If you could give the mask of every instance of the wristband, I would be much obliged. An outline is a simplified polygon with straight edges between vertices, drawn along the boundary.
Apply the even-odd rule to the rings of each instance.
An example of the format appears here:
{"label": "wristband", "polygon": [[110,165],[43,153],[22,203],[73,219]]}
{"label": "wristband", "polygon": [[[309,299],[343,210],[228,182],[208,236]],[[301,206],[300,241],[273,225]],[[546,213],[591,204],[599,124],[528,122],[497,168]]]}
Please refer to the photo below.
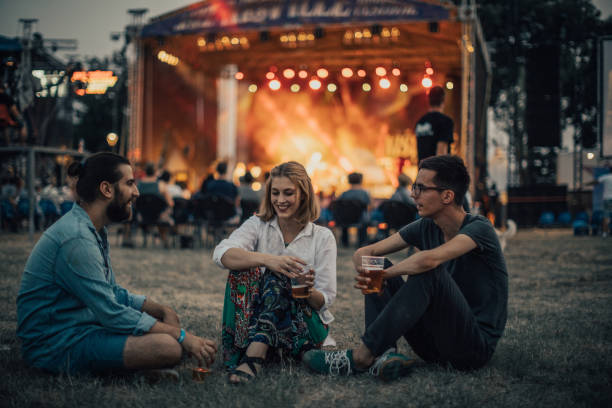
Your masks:
{"label": "wristband", "polygon": [[185,330],[182,327],[180,330],[180,334],[178,339],[177,340],[179,344],[182,344],[185,338],[186,334]]}

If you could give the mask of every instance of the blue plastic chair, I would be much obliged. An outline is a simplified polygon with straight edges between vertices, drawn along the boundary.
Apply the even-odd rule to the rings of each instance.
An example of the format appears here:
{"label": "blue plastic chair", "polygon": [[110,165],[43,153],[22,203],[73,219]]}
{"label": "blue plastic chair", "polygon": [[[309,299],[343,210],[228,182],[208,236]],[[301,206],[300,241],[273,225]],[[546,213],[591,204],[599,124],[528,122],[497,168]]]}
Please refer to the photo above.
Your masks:
{"label": "blue plastic chair", "polygon": [[581,212],[577,213],[574,219],[575,220],[580,220],[586,222],[584,223],[588,223],[589,221],[589,217],[587,213],[583,211],[584,212]]}
{"label": "blue plastic chair", "polygon": [[571,214],[570,213],[566,211],[567,212],[562,212],[558,217],[558,223],[562,225],[563,226],[568,226],[571,224],[572,220]]}
{"label": "blue plastic chair", "polygon": [[542,213],[539,219],[538,224],[543,227],[549,227],[553,225],[555,221],[555,218],[554,213],[550,212],[551,211],[547,211]]}
{"label": "blue plastic chair", "polygon": [[572,223],[573,233],[574,231],[574,236],[585,236],[589,235],[589,227],[587,223],[583,220],[578,219],[580,220],[576,220]]}
{"label": "blue plastic chair", "polygon": [[592,235],[599,235],[602,231],[602,226],[604,215],[603,211],[599,210],[597,210],[593,212],[590,225],[591,225],[591,231]]}

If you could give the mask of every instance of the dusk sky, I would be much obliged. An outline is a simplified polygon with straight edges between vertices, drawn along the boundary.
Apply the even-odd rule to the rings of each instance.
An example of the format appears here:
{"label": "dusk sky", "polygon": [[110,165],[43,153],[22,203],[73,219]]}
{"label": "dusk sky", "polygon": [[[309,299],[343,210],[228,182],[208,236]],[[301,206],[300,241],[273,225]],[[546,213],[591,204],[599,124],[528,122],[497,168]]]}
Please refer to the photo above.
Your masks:
{"label": "dusk sky", "polygon": [[[122,42],[114,42],[110,40],[110,32],[121,32],[130,21],[127,10],[133,8],[148,8],[149,12],[145,16],[145,20],[196,2],[192,0],[106,0],[102,1],[86,0],[0,0],[0,34],[5,36],[14,37],[20,34],[20,30],[18,22],[19,18],[39,18],[35,31],[43,33],[44,38],[70,39],[74,38],[78,40],[79,49],[74,52],[66,52],[66,54],[78,54],[82,58],[89,56],[96,56],[100,57],[111,55],[112,51],[120,49]],[[605,16],[612,14],[612,0],[593,0]]]}

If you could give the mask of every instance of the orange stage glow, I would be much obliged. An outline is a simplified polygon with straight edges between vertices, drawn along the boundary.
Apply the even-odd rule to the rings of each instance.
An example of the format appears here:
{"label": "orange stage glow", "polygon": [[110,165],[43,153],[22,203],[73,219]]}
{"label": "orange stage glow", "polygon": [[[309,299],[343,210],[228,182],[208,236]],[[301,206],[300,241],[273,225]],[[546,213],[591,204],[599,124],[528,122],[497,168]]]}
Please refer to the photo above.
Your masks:
{"label": "orange stage glow", "polygon": [[432,80],[428,77],[424,77],[421,82],[422,86],[426,88],[431,88],[433,84]]}
{"label": "orange stage glow", "polygon": [[381,78],[379,82],[379,86],[383,89],[389,89],[391,85],[390,81],[386,78]]}
{"label": "orange stage glow", "polygon": [[378,67],[376,67],[375,72],[377,76],[385,76],[387,72],[385,68],[380,66]]}
{"label": "orange stage glow", "polygon": [[433,68],[429,67],[427,67],[425,71],[426,74],[429,75],[433,75],[434,73],[434,72]]}
{"label": "orange stage glow", "polygon": [[271,71],[266,73],[266,78],[269,80],[271,80],[275,78],[275,74]]}
{"label": "orange stage glow", "polygon": [[393,68],[392,71],[392,75],[395,76],[400,76],[401,72],[399,68]]}
{"label": "orange stage glow", "polygon": [[308,74],[306,70],[301,70],[298,72],[298,76],[303,79],[307,78]]}
{"label": "orange stage glow", "polygon": [[366,76],[366,71],[362,69],[360,69],[357,71],[357,75],[362,78]]}
{"label": "orange stage glow", "polygon": [[319,68],[317,71],[317,76],[318,76],[323,79],[328,77],[329,73],[328,72],[325,68]]}
{"label": "orange stage glow", "polygon": [[241,72],[236,72],[235,74],[235,78],[236,80],[240,80],[244,79],[244,74]]}

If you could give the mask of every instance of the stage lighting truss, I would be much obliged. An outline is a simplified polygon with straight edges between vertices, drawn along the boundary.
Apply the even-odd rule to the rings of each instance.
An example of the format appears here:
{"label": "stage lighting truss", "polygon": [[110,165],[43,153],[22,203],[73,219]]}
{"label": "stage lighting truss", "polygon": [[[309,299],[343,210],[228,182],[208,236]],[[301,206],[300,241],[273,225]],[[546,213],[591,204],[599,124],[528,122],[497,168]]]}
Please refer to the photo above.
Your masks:
{"label": "stage lighting truss", "polygon": [[242,50],[250,48],[250,42],[246,36],[234,36],[224,35],[218,36],[214,34],[210,34],[206,37],[198,37],[196,41],[200,51],[205,52],[237,50]]}
{"label": "stage lighting truss", "polygon": [[382,27],[378,25],[375,25],[369,28],[355,29],[348,29],[344,32],[343,39],[343,43],[346,45],[379,44],[384,44],[398,41],[400,36],[400,30],[396,27]]}
{"label": "stage lighting truss", "polygon": [[294,48],[310,46],[314,44],[316,37],[315,32],[300,31],[298,32],[288,32],[280,35],[279,39],[281,46],[288,48]]}

